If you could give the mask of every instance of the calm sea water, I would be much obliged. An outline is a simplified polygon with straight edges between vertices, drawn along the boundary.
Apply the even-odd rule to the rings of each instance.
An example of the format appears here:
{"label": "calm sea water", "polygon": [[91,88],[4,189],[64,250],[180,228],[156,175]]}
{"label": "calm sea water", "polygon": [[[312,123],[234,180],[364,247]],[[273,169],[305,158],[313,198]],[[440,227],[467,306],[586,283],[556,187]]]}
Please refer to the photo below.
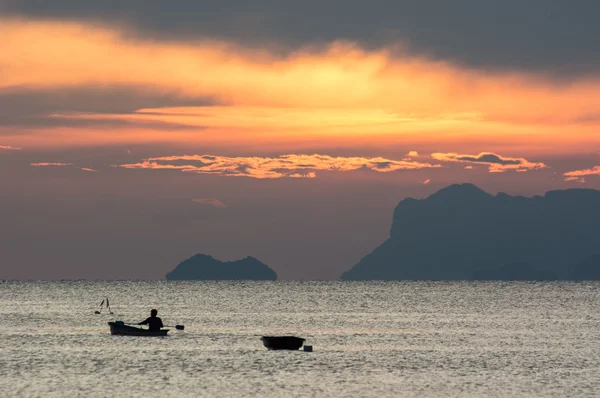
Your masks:
{"label": "calm sea water", "polygon": [[[600,283],[505,283],[415,282],[398,283],[294,282],[239,283],[165,282],[0,282],[0,396],[86,397],[187,396],[239,397],[244,396],[437,396],[595,396],[600,394]],[[166,324],[185,324],[184,332],[172,330],[167,338],[144,338],[111,336],[106,322],[114,317],[93,314],[103,297],[109,297],[114,313],[127,322],[147,318],[150,308],[156,308]],[[267,351],[260,342],[259,335],[291,334],[305,337],[315,352]]]}

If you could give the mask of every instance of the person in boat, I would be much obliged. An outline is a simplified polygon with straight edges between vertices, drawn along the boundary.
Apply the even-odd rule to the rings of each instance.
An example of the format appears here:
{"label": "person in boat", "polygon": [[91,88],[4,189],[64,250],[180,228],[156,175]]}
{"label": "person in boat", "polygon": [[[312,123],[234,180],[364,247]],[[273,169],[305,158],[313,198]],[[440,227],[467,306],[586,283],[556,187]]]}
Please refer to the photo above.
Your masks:
{"label": "person in boat", "polygon": [[154,331],[161,330],[162,327],[163,329],[163,324],[161,318],[157,317],[157,310],[152,308],[151,312],[151,316],[145,320],[137,324],[140,325],[148,325],[148,327],[150,331]]}

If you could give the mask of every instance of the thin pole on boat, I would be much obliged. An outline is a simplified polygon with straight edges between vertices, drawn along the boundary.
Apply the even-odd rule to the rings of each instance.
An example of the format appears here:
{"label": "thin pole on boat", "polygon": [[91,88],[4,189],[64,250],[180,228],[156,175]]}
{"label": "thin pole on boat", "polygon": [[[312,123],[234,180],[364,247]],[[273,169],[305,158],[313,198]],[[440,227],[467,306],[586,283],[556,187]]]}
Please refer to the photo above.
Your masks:
{"label": "thin pole on boat", "polygon": [[95,314],[101,314],[101,313],[105,300],[103,299],[100,305],[100,309],[95,311]]}
{"label": "thin pole on boat", "polygon": [[110,308],[109,300],[110,299],[106,298],[107,308],[109,312],[109,314],[111,314],[112,316],[113,313],[111,309]]}
{"label": "thin pole on boat", "polygon": [[106,303],[106,307],[109,313],[110,314],[112,315],[113,313],[110,307],[110,305],[108,297],[104,299],[103,299],[100,305],[99,311],[98,309],[97,311],[96,309],[95,314],[101,314],[105,301]]}

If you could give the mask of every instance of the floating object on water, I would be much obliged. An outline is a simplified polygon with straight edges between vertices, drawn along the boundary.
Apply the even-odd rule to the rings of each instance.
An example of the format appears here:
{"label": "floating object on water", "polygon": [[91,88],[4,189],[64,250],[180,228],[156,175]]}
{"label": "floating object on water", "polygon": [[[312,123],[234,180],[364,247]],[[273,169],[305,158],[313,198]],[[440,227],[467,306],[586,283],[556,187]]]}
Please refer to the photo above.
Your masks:
{"label": "floating object on water", "polygon": [[162,336],[166,336],[170,329],[152,330],[144,329],[127,325],[122,321],[117,321],[115,322],[108,322],[110,329],[111,335],[139,336],[154,337]]}
{"label": "floating object on water", "polygon": [[305,352],[311,352],[313,351],[313,347],[311,346],[307,346],[306,344],[303,348]]}
{"label": "floating object on water", "polygon": [[305,340],[306,339],[293,336],[263,336],[261,339],[265,347],[271,350],[297,350],[301,348]]}

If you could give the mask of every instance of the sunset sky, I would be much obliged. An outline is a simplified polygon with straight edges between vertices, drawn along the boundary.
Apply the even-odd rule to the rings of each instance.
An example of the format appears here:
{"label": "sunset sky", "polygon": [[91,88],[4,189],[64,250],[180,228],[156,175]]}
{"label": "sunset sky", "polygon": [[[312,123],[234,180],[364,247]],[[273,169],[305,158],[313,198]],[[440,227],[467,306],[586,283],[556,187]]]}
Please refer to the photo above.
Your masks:
{"label": "sunset sky", "polygon": [[251,255],[270,265],[282,279],[335,279],[388,237],[393,208],[404,197],[422,198],[452,183],[471,182],[492,193],[502,192],[531,196],[553,189],[600,188],[600,2],[592,0],[502,0],[303,1],[181,0],[162,1],[0,0],[0,279],[161,278],[179,262],[198,252],[227,261]]}

